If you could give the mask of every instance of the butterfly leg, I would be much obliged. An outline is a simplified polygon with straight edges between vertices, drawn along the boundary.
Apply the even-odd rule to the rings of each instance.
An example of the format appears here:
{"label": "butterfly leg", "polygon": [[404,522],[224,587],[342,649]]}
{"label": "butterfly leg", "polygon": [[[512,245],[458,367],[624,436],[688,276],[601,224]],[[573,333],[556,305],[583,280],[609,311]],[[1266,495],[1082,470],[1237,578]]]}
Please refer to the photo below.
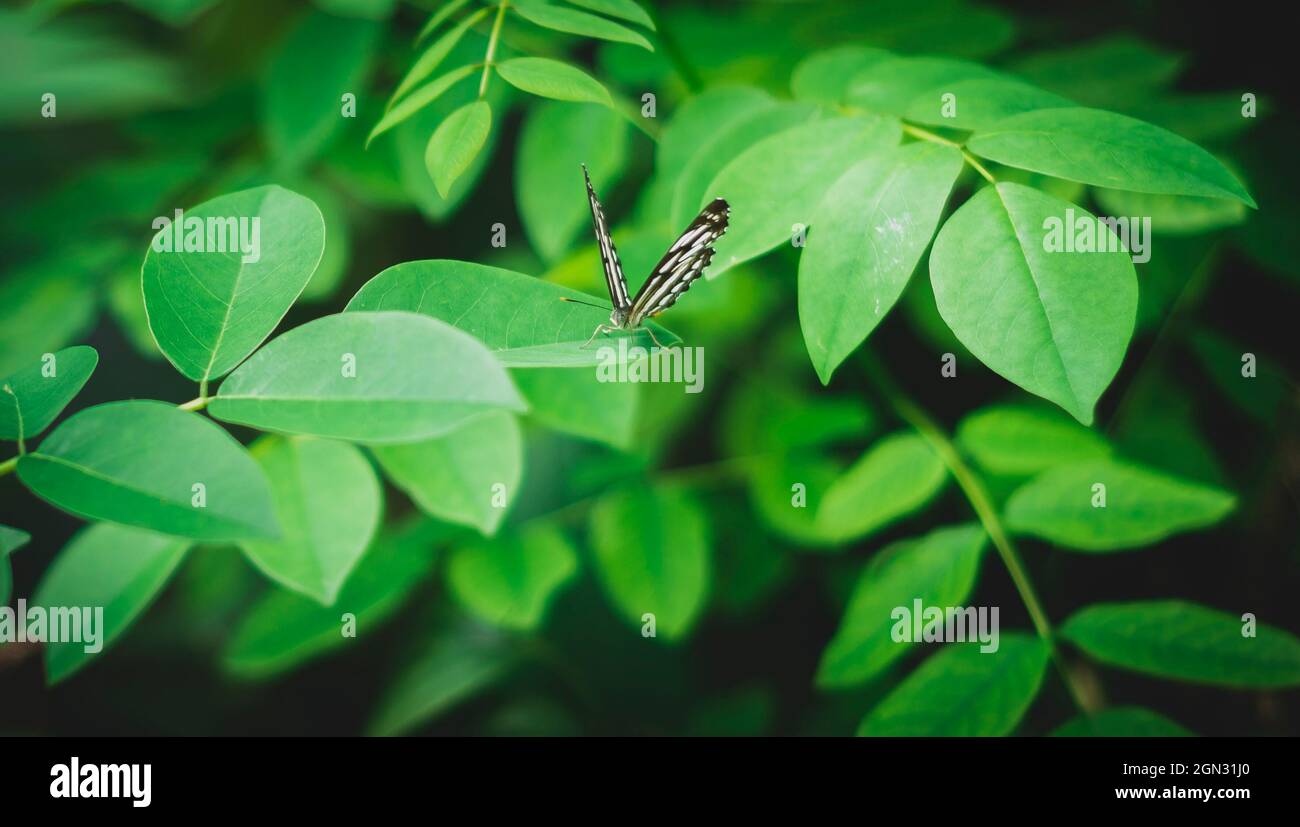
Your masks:
{"label": "butterfly leg", "polygon": [[584,343],[580,349],[585,349],[596,337],[602,333],[608,333],[613,329],[604,324],[599,324],[590,338]]}

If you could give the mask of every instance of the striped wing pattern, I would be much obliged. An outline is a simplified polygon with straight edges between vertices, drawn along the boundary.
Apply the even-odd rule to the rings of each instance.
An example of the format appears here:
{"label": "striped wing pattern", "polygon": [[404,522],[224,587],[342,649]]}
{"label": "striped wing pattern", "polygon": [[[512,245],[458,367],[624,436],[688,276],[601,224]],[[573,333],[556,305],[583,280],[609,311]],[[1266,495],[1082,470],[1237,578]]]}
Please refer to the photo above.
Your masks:
{"label": "striped wing pattern", "polygon": [[618,309],[628,311],[630,303],[626,279],[600,203],[594,191],[585,165],[582,166],[593,222],[593,226],[598,242],[607,287],[613,306]]}
{"label": "striped wing pattern", "polygon": [[728,227],[729,205],[724,199],[718,198],[707,205],[674,243],[656,266],[633,300],[628,320],[632,327],[638,326],[646,318],[655,316],[672,305],[702,273],[709,264],[714,253],[713,245]]}

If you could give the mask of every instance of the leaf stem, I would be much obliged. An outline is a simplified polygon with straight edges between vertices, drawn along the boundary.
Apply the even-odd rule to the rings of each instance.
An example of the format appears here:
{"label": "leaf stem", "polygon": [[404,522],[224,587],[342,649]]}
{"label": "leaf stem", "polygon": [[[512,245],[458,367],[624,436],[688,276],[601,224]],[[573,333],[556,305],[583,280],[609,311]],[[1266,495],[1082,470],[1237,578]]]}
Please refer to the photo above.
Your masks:
{"label": "leaf stem", "polygon": [[1056,644],[1052,627],[1012,542],[982,481],[966,463],[941,427],[900,389],[873,354],[867,353],[865,362],[868,374],[898,415],[928,441],[953,475],[997,550],[1029,614],[1038,636],[1048,647],[1070,695],[1080,710],[1089,713],[1095,711],[1087,696],[1069,671]]}
{"label": "leaf stem", "polygon": [[911,124],[904,122],[901,125],[904,132],[922,140],[947,146],[958,149],[962,154],[964,161],[968,164],[990,183],[996,184],[995,178],[962,144],[943,137],[933,132]]}
{"label": "leaf stem", "polygon": [[187,402],[179,404],[177,407],[182,410],[189,411],[197,411],[205,409],[210,400],[205,394]]}
{"label": "leaf stem", "polygon": [[19,458],[19,456],[15,456],[0,464],[0,477],[4,476],[12,472],[16,466]]}
{"label": "leaf stem", "polygon": [[492,27],[484,61],[484,66],[479,88],[478,96],[481,100],[486,94],[491,68],[494,64],[494,60],[498,42],[508,2],[502,0],[499,5],[497,14]]}

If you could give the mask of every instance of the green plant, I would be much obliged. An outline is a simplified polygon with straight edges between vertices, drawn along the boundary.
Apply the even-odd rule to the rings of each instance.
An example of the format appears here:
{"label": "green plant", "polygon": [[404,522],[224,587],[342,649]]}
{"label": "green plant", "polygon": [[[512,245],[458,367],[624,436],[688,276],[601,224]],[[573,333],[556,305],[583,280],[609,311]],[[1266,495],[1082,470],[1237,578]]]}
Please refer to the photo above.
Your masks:
{"label": "green plant", "polygon": [[[337,113],[353,89],[364,103],[392,3],[354,3],[286,19],[260,70],[261,132],[250,148],[221,98],[191,113],[237,161],[214,169],[148,144],[138,157],[83,169],[78,187],[112,192],[113,220],[84,217],[83,246],[39,258],[7,286],[0,434],[19,454],[0,465],[36,497],[92,523],[54,559],[30,599],[34,606],[105,606],[107,643],[122,636],[172,582],[176,624],[219,655],[219,672],[254,683],[282,677],[331,652],[354,659],[387,621],[409,632],[364,723],[371,733],[415,730],[492,687],[563,685],[552,693],[618,730],[633,713],[606,711],[625,663],[681,662],[703,620],[744,626],[799,580],[816,580],[838,619],[809,679],[823,697],[844,700],[826,730],[866,734],[1185,733],[1158,711],[1108,703],[1102,668],[1257,691],[1300,685],[1300,644],[1282,620],[1227,602],[1219,610],[1151,588],[1134,599],[1096,600],[1056,581],[1044,598],[1044,559],[1160,548],[1242,516],[1243,500],[1197,434],[1163,349],[1188,347],[1249,416],[1272,427],[1289,391],[1284,366],[1188,321],[1228,238],[1255,256],[1275,239],[1239,176],[1188,137],[1216,145],[1247,126],[1236,94],[1194,105],[1166,90],[1169,56],[1125,37],[991,67],[1015,29],[1012,17],[972,6],[934,16],[925,4],[888,4],[870,11],[818,4],[790,31],[771,9],[740,14],[728,43],[699,47],[714,13],[687,7],[652,16],[630,0],[450,2],[438,8],[415,37],[422,49],[362,129]],[[578,164],[618,206],[615,237],[634,288],[680,228],[714,195],[731,202],[731,225],[706,276],[655,328],[660,342],[705,348],[707,390],[598,381],[602,352],[582,346],[601,317],[560,301],[601,289]],[[80,409],[43,435],[93,375],[97,352],[77,345],[100,297],[141,354],[161,357],[198,388],[191,402],[112,401]],[[282,326],[299,301],[330,302],[357,269],[357,238],[384,239],[379,217],[396,205],[457,226],[475,263],[444,255],[389,265],[363,283],[341,310]],[[898,642],[895,608],[964,606],[986,593],[1013,626],[992,650],[951,642],[916,664],[922,641]],[[260,250],[218,255],[184,248],[188,224],[157,227],[136,286],[141,232],[155,209],[191,202],[184,219],[257,219]],[[475,201],[513,112],[521,113],[512,186],[527,253],[506,205]],[[773,701],[743,689],[720,700],[739,731],[763,731]],[[44,651],[48,681],[65,681],[92,659],[78,644],[50,643]],[[671,680],[670,703],[695,709],[688,730],[728,719]],[[1097,221],[1086,205],[1119,216],[1149,216],[1157,231],[1143,240]],[[60,254],[81,256],[78,269],[116,274],[102,290],[60,271]],[[539,731],[564,731],[578,712],[528,709]],[[575,67],[570,35],[602,42],[592,71]],[[194,632],[204,611],[234,626],[215,644]],[[1092,253],[1049,249],[1052,227],[1075,243],[1111,245]],[[69,197],[54,188],[35,209],[65,215]],[[0,527],[0,558],[26,541],[24,532]],[[233,584],[227,594],[204,593],[209,567]],[[807,50],[837,26],[852,44]],[[1025,724],[1026,712],[1046,694],[1052,712]],[[1138,365],[1129,353],[1135,334],[1151,341]],[[962,402],[936,414],[930,401],[950,392]],[[268,582],[247,578],[232,543]],[[944,58],[913,56],[918,35]],[[551,604],[576,604],[558,630]],[[584,662],[583,649],[612,660],[601,669]],[[980,591],[1004,573],[1013,591]],[[0,597],[8,598],[8,567],[0,561]],[[1122,56],[1127,75],[1105,76]]]}

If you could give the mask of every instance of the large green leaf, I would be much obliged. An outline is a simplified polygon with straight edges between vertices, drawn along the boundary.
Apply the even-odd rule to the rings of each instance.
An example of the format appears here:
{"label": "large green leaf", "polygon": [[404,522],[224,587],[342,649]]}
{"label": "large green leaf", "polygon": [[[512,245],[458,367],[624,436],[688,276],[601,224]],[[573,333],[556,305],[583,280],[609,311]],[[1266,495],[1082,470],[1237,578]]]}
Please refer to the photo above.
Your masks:
{"label": "large green leaf", "polygon": [[949,644],[922,664],[864,718],[858,730],[860,736],[1002,736],[1011,733],[1030,706],[1040,687],[1050,656],[1049,647],[1039,639],[1018,633],[1001,635],[997,652],[983,653],[977,643]]}
{"label": "large green leaf", "polygon": [[632,44],[653,52],[653,47],[645,37],[630,28],[593,14],[536,0],[514,0],[509,8],[526,20],[547,29],[610,41]]}
{"label": "large green leaf", "polygon": [[45,430],[83,387],[98,363],[98,354],[92,347],[76,346],[47,355],[30,366],[0,380],[0,440],[23,440],[35,436]]}
{"label": "large green leaf", "polygon": [[[1229,492],[1116,460],[1099,459],[1050,468],[1015,491],[1006,505],[1006,522],[1013,531],[1038,536],[1068,548],[1101,552],[1149,545],[1177,533],[1207,527],[1220,521],[1235,508],[1235,498]],[[1104,486],[1104,506],[1100,506],[1102,493],[1098,485]]]}
{"label": "large green leaf", "polygon": [[564,101],[596,103],[612,107],[613,102],[607,89],[598,81],[580,69],[553,59],[534,57],[520,57],[503,61],[496,66],[498,74],[511,85],[523,91],[543,97]]}
{"label": "large green leaf", "polygon": [[802,392],[779,379],[753,376],[732,392],[719,422],[718,438],[728,455],[741,457],[772,454],[847,440],[860,441],[875,429],[876,422],[871,410],[856,396],[840,397]]}
{"label": "large green leaf", "polygon": [[524,124],[516,159],[515,190],[520,216],[530,242],[544,261],[554,262],[567,251],[579,231],[585,230],[589,240],[592,226],[581,166],[586,164],[595,189],[606,198],[625,167],[628,127],[624,119],[603,106],[548,101],[531,107]]}
{"label": "large green leaf", "polygon": [[1077,612],[1059,629],[1059,635],[1103,663],[1168,678],[1240,688],[1294,687],[1300,684],[1300,641],[1284,630],[1261,624],[1254,626],[1252,636],[1246,636],[1246,625],[1241,618],[1193,603],[1171,600],[1092,605]]}
{"label": "large green leaf", "polygon": [[[776,101],[767,93],[751,86],[724,85],[713,86],[683,101],[676,109],[662,131],[655,149],[655,173],[660,176],[676,176],[696,154],[725,126],[760,109],[773,106]],[[698,202],[698,196],[690,199],[692,205]],[[706,177],[711,180],[717,169]]]}
{"label": "large green leaf", "polygon": [[750,493],[757,511],[770,528],[780,535],[796,541],[803,547],[834,546],[837,538],[823,529],[817,515],[828,490],[839,480],[844,470],[843,465],[832,458],[815,453],[799,453],[787,455],[769,456],[756,463],[749,480]]}
{"label": "large green leaf", "polygon": [[246,450],[225,431],[206,418],[160,402],[135,400],[108,403],[88,408],[67,419],[40,443],[39,449],[20,457],[17,473],[29,490],[56,506],[84,518],[121,523],[197,539],[220,540],[278,536],[279,531],[266,478]]}
{"label": "large green leaf", "polygon": [[634,382],[603,382],[591,370],[564,368],[513,370],[512,375],[529,408],[529,417],[551,429],[608,444],[621,449],[631,449],[636,436],[637,415],[643,398],[642,388]]}
{"label": "large green leaf", "polygon": [[534,522],[504,534],[498,538],[464,545],[452,551],[448,562],[447,581],[452,594],[470,611],[486,622],[508,629],[533,630],[541,624],[548,604],[557,590],[579,570],[577,554],[570,542],[558,528],[546,522]]}
{"label": "large green leaf", "polygon": [[876,117],[836,118],[791,128],[757,142],[728,163],[705,191],[727,200],[732,210],[729,231],[716,243],[716,255],[709,274],[713,277],[739,263],[769,251],[784,242],[790,243],[795,224],[807,226],[830,186],[854,163],[896,145],[901,137],[897,121]]}
{"label": "large green leaf", "polygon": [[519,426],[514,416],[506,412],[491,412],[470,420],[444,435],[425,441],[400,445],[375,446],[372,450],[387,476],[410,497],[423,512],[450,522],[471,526],[486,535],[493,535],[517,495],[523,467],[523,441]]}
{"label": "large green leaf", "polygon": [[947,470],[940,458],[923,438],[911,433],[897,433],[880,439],[852,466],[831,484],[817,508],[816,527],[823,536],[838,542],[845,542],[868,534],[918,509],[938,493],[947,478]]}
{"label": "large green leaf", "polygon": [[1081,714],[1052,732],[1052,737],[1183,737],[1194,735],[1182,726],[1155,712],[1139,707],[1115,707],[1103,710],[1093,715]]}
{"label": "large green leaf", "polygon": [[1111,449],[1105,438],[1096,432],[1083,427],[1056,410],[1039,405],[1008,404],[985,407],[966,416],[957,427],[956,436],[957,444],[985,470],[998,475],[1031,476],[1054,466],[1109,456]]}
{"label": "large green leaf", "polygon": [[980,525],[969,524],[938,529],[922,537],[894,543],[874,556],[862,571],[836,634],[822,655],[816,678],[818,686],[829,688],[854,686],[879,675],[892,663],[911,650],[913,642],[910,632],[905,642],[893,637],[894,610],[901,606],[911,613],[914,601],[919,600],[923,606],[959,607],[973,591],[986,538]]}
{"label": "large green leaf", "polygon": [[491,107],[486,101],[478,100],[457,109],[442,122],[432,135],[426,149],[425,162],[440,195],[445,198],[449,195],[452,185],[471,165],[486,143],[491,127]]}
{"label": "large green leaf", "polygon": [[[984,188],[963,205],[942,227],[930,253],[931,280],[939,312],[961,342],[982,362],[1022,388],[1057,403],[1085,425],[1092,422],[1094,405],[1118,370],[1133,330],[1137,304],[1137,282],[1132,262],[1110,230],[1080,207],[1018,184],[1002,183]],[[1069,234],[1081,222],[1115,245],[1112,252],[1048,251],[1048,228],[1058,223]]]}
{"label": "large green leaf", "polygon": [[866,339],[897,301],[938,225],[941,212],[964,162],[959,151],[946,146],[920,142],[874,155],[853,165],[833,184],[813,214],[811,230],[798,267],[799,318],[809,354],[823,384],[828,384],[834,370]]}
{"label": "large green leaf", "polygon": [[698,504],[679,491],[663,488],[637,487],[614,491],[602,497],[591,510],[590,539],[598,575],[619,613],[634,624],[645,624],[644,615],[653,615],[656,634],[674,642],[686,636],[703,608],[711,577],[708,525]]}
{"label": "large green leaf", "polygon": [[278,51],[267,64],[263,80],[261,121],[273,159],[281,169],[296,167],[314,156],[346,123],[342,115],[343,95],[351,93],[361,105],[369,96],[365,85],[366,75],[384,30],[381,23],[340,17],[322,12],[314,12],[307,15],[289,34]]}
{"label": "large green leaf", "polygon": [[240,544],[248,558],[272,580],[331,606],[341,588],[372,539],[382,518],[383,502],[381,487],[369,462],[355,447],[342,442],[273,436],[262,439],[251,451],[269,479],[282,534],[277,540],[245,540]]}
{"label": "large green leaf", "polygon": [[522,410],[524,405],[504,368],[482,344],[469,335],[435,319],[413,313],[391,312],[345,313],[319,318],[281,335],[260,350],[225,381],[208,409],[216,418],[261,429],[381,444],[419,441],[446,433],[471,417],[492,410]]}
{"label": "large green leaf", "polygon": [[[82,608],[81,641],[46,642],[45,653],[47,683],[54,684],[72,675],[124,633],[164,587],[189,548],[191,541],[139,529],[98,523],[80,531],[50,565],[36,589],[30,604],[48,608],[52,622],[55,617],[52,610]],[[102,618],[87,617],[85,612],[102,607]],[[89,624],[101,624],[92,630]]]}
{"label": "large green leaf", "polygon": [[[425,520],[382,534],[362,558],[330,607],[323,607],[317,600],[293,591],[273,589],[251,607],[234,632],[222,656],[224,669],[243,678],[258,679],[278,674],[333,649],[370,640],[375,629],[398,609],[405,597],[432,568],[436,547],[449,533],[447,528]],[[353,615],[356,637],[346,636],[344,612]]]}
{"label": "large green leaf", "polygon": [[[265,340],[306,286],[323,254],[326,231],[320,211],[310,200],[277,186],[266,186],[217,197],[185,212],[184,219],[158,231],[143,264],[143,292],[150,328],[168,360],[186,377],[201,382],[220,377],[234,368]],[[190,251],[190,227],[182,225],[203,222],[201,251]],[[183,235],[186,243],[179,249],[173,243],[177,234]],[[236,234],[235,244],[221,244]],[[219,249],[207,249],[214,239]],[[240,251],[245,242],[252,253]]]}
{"label": "large green leaf", "polygon": [[1012,67],[1017,74],[1049,90],[1089,105],[1107,107],[1135,105],[1144,109],[1165,85],[1175,77],[1185,61],[1181,56],[1162,50],[1127,33],[1107,36],[1070,47],[1056,46],[1018,61]]}
{"label": "large green leaf", "polygon": [[[591,302],[592,296],[513,271],[457,260],[410,261],[388,268],[367,282],[349,303],[345,311],[406,311],[423,314],[451,324],[480,340],[506,367],[592,367],[602,363],[599,341],[583,347],[599,323],[608,323],[608,316],[600,310],[564,301],[561,297]],[[653,343],[645,330],[628,335],[628,346],[650,347]],[[681,339],[654,325],[655,335],[667,347]]]}
{"label": "large green leaf", "polygon": [[917,95],[903,114],[909,120],[924,124],[962,130],[984,129],[1010,116],[1028,111],[1074,106],[1071,101],[1018,80],[1005,77],[973,77],[939,85]]}
{"label": "large green leaf", "polygon": [[1026,112],[1011,116],[976,132],[967,144],[971,152],[997,162],[1087,184],[1141,192],[1236,199],[1253,208],[1257,205],[1241,184],[1217,159],[1196,145],[1168,131],[1136,119],[1104,110],[1070,107]]}
{"label": "large green leaf", "polygon": [[844,103],[847,94],[856,77],[869,67],[893,57],[888,51],[856,45],[845,45],[812,53],[802,60],[793,70],[790,82],[791,92],[796,99],[807,100],[833,105]]}
{"label": "large green leaf", "polygon": [[894,57],[872,62],[852,76],[845,96],[848,103],[878,113],[905,115],[919,96],[939,86],[950,86],[969,79],[1004,77],[993,70],[979,64],[951,58],[918,56],[914,57]]}

